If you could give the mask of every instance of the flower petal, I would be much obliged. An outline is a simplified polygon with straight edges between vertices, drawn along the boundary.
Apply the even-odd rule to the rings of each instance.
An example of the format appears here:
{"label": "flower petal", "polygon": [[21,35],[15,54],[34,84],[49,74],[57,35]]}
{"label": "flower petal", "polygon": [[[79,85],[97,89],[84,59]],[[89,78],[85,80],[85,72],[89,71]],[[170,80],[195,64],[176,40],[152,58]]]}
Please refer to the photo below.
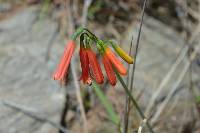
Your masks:
{"label": "flower petal", "polygon": [[87,52],[89,60],[89,64],[95,79],[98,84],[102,84],[104,79],[102,71],[100,67],[100,64],[99,64],[95,54],[91,49],[87,49]]}
{"label": "flower petal", "polygon": [[61,58],[60,63],[58,65],[56,70],[53,75],[54,80],[63,80],[65,77],[65,73],[66,75],[71,59],[71,58],[74,52],[75,46],[75,42],[72,40],[71,39],[65,47],[65,49],[62,57]]}
{"label": "flower petal", "polygon": [[120,74],[125,75],[127,74],[127,70],[126,69],[120,61],[110,49],[110,48],[107,47],[105,50],[105,53],[106,55],[115,67]]}
{"label": "flower petal", "polygon": [[90,77],[89,74],[89,61],[87,53],[87,50],[84,48],[80,48],[79,55],[80,55],[80,59],[82,71],[82,76],[81,74],[80,80],[83,80],[83,83],[87,83],[88,82]]}
{"label": "flower petal", "polygon": [[102,63],[103,61],[104,66],[108,79],[109,83],[113,86],[115,86],[117,81],[116,78],[115,74],[113,70],[112,65],[108,57],[104,54],[102,58]]}

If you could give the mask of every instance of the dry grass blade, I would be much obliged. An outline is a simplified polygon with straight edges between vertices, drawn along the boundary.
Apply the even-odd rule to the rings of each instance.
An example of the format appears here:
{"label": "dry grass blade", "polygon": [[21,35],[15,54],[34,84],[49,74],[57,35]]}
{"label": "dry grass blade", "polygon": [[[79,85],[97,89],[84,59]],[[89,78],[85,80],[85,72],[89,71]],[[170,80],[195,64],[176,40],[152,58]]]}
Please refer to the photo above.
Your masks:
{"label": "dry grass blade", "polygon": [[84,28],[87,24],[87,21],[88,9],[90,6],[92,2],[92,0],[84,0],[83,14],[82,17],[82,25]]}
{"label": "dry grass blade", "polygon": [[[142,28],[144,16],[146,6],[147,0],[145,0],[143,4],[141,16],[141,20],[139,28],[138,35],[137,39],[136,46],[135,54],[133,58],[135,58],[135,60],[133,64],[131,79],[130,89],[130,93],[133,89],[134,77],[135,72],[136,64],[137,55],[139,46],[140,39]],[[128,104],[128,106],[125,111],[125,115],[127,115],[127,116],[123,118],[127,118],[124,120],[124,133],[127,133],[128,129],[127,131],[129,122],[129,118],[128,115],[129,117],[130,107],[130,97],[129,97],[126,104]]]}
{"label": "dry grass blade", "polygon": [[144,119],[141,124],[139,128],[138,129],[138,133],[142,133],[142,130],[147,121],[147,119]]}
{"label": "dry grass blade", "polygon": [[[180,54],[176,60],[175,62],[170,69],[167,74],[161,82],[157,89],[157,90],[154,94],[150,100],[150,101],[145,112],[146,115],[149,116],[150,112],[153,107],[155,103],[155,101],[160,94],[164,88],[164,87],[169,81],[171,77],[175,71],[177,67],[185,57],[187,55],[188,51],[188,45],[185,45],[183,49],[182,49]],[[190,39],[189,38],[188,44],[192,44],[193,43],[195,39],[198,35],[200,31],[200,25],[198,25],[197,28],[198,29],[194,32],[193,33]]]}
{"label": "dry grass blade", "polygon": [[83,121],[84,129],[84,133],[88,133],[87,123],[86,116],[84,108],[82,99],[81,95],[80,88],[77,77],[75,63],[74,64],[74,59],[72,56],[71,64],[71,68],[73,77],[74,83],[76,90],[76,95],[80,108],[81,114]]}
{"label": "dry grass blade", "polygon": [[[83,123],[84,133],[88,133],[87,121],[85,112],[82,99],[81,94],[80,88],[77,77],[76,68],[75,62],[74,59],[75,61],[74,57],[72,57],[71,62],[71,69],[73,77],[74,84],[76,89],[76,95],[80,108],[81,115],[83,120]],[[66,0],[65,3],[66,13],[68,14],[69,24],[69,33],[72,34],[75,28],[74,29],[74,24],[73,20],[72,13],[70,5],[71,5],[70,0]]]}
{"label": "dry grass blade", "polygon": [[[124,108],[125,112],[123,118],[123,132],[126,133],[128,128],[129,113],[130,101],[128,96],[126,94],[125,104]],[[130,77],[130,65],[128,65],[128,72],[126,85],[129,87]],[[130,56],[131,54],[133,43],[133,36],[132,36],[130,48],[129,53]]]}
{"label": "dry grass blade", "polygon": [[[114,69],[115,73],[117,77],[117,78],[120,82],[123,87],[123,88],[128,96],[129,96],[130,100],[131,101],[138,112],[140,116],[142,119],[146,119],[145,116],[137,102],[132,95],[130,90],[128,88],[120,75],[117,71],[118,70]],[[148,121],[146,123],[148,128],[151,133],[155,133],[154,132]]]}
{"label": "dry grass blade", "polygon": [[[190,66],[190,63],[192,63],[188,61],[185,65],[177,81],[173,86],[171,90],[164,101],[161,105],[156,113],[152,119],[152,123],[155,123],[159,117],[160,115],[163,111],[170,100],[172,98],[173,94],[176,90],[179,85],[183,79]],[[191,54],[190,59],[190,60],[194,60],[197,54],[198,53],[196,52],[200,50],[200,45],[198,45],[195,49],[193,53]]]}
{"label": "dry grass blade", "polygon": [[184,46],[184,47],[181,51],[180,55],[179,56],[175,62],[172,66],[171,68],[165,77],[161,82],[159,86],[156,90],[156,92],[155,92],[150,100],[150,101],[145,112],[146,115],[149,116],[150,112],[153,107],[155,103],[156,98],[158,97],[164,88],[164,86],[168,83],[171,78],[171,77],[175,71],[178,66],[185,57],[187,53],[188,49],[188,46]]}

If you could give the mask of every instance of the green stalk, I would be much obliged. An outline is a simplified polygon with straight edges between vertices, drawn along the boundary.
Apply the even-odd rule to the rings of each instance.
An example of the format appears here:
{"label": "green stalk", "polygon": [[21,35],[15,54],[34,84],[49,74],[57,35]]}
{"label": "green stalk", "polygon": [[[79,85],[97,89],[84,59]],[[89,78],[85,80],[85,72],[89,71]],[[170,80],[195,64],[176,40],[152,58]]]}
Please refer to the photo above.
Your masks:
{"label": "green stalk", "polygon": [[[84,32],[84,28],[83,27],[79,27],[71,36],[70,38],[73,40],[77,40],[76,39],[80,34]],[[86,34],[86,33],[85,32],[85,34]]]}
{"label": "green stalk", "polygon": [[[124,89],[126,93],[129,97],[133,104],[137,110],[139,114],[143,120],[146,119],[145,115],[144,114],[139,106],[137,102],[132,95],[130,91],[123,80],[119,73],[117,72],[115,68],[114,69],[115,73],[117,77]],[[155,133],[154,132],[148,121],[147,120],[147,124],[146,122],[148,128],[151,133]]]}
{"label": "green stalk", "polygon": [[104,94],[101,90],[102,90],[96,83],[94,80],[92,83],[92,87],[99,99],[102,104],[106,110],[109,116],[109,118],[114,124],[119,125],[119,123],[120,121],[118,116],[114,110],[112,105]]}

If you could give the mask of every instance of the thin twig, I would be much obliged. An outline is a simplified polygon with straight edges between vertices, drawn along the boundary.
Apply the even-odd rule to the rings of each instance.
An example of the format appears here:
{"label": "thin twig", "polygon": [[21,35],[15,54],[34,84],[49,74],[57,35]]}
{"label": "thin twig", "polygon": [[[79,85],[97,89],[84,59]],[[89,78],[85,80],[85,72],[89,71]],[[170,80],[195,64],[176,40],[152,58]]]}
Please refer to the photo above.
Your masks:
{"label": "thin twig", "polygon": [[131,79],[131,84],[130,89],[132,92],[133,88],[134,78],[135,76],[134,75],[135,73],[136,63],[138,51],[140,39],[142,29],[144,16],[146,6],[147,0],[145,0],[143,6],[141,18],[141,21],[139,29],[138,33],[139,31],[136,44],[135,55],[134,56],[135,60],[133,64],[132,74]]}
{"label": "thin twig", "polygon": [[83,121],[84,129],[84,133],[88,133],[87,122],[85,110],[83,104],[82,98],[81,95],[80,88],[77,77],[76,71],[76,67],[74,59],[74,57],[72,57],[71,64],[71,69],[73,77],[74,84],[76,89],[76,95],[80,108],[81,114]]}
{"label": "thin twig", "polygon": [[82,19],[82,26],[86,27],[85,26],[87,25],[87,21],[88,9],[90,6],[92,2],[92,0],[84,0],[83,12]]}
{"label": "thin twig", "polygon": [[[80,107],[81,117],[82,115],[83,125],[84,133],[88,133],[87,122],[85,110],[84,108],[82,99],[81,94],[80,87],[78,81],[76,70],[75,60],[73,56],[71,60],[71,65],[70,70],[71,68],[74,83],[76,90],[76,96]],[[66,0],[66,13],[70,16],[68,16],[70,24],[69,33],[72,34],[75,28],[75,26],[73,21],[73,17],[70,4],[70,0]]]}
{"label": "thin twig", "polygon": [[[164,86],[168,83],[171,78],[171,77],[174,73],[178,66],[185,57],[187,54],[189,47],[188,49],[188,45],[184,45],[184,47],[182,48],[180,53],[178,57],[166,75],[161,82],[156,90],[156,91],[151,98],[149,103],[146,109],[145,113],[148,117],[150,113],[150,112],[155,104],[155,102],[157,98],[160,94],[164,88]],[[200,32],[200,24],[199,24],[196,29],[196,31],[194,31],[191,37],[188,41],[189,44],[192,44],[198,36],[198,35]]]}
{"label": "thin twig", "polygon": [[[124,109],[123,124],[123,133],[126,133],[128,129],[128,125],[129,115],[130,101],[128,96],[126,94],[125,104]],[[128,65],[128,72],[126,85],[129,87],[130,77],[130,65]],[[130,56],[131,54],[133,43],[133,37],[132,35],[131,41],[129,53]]]}
{"label": "thin twig", "polygon": [[[130,92],[132,92],[133,88],[134,79],[135,75],[134,77],[135,74],[136,62],[138,51],[140,39],[142,29],[144,16],[146,6],[147,0],[145,0],[143,4],[141,16],[141,20],[139,28],[137,40],[136,45],[135,54],[133,58],[135,58],[135,60],[133,64],[131,79]],[[125,125],[124,129],[124,133],[127,133],[127,130],[129,122],[129,117],[127,116],[124,124]],[[129,97],[127,102],[128,106],[127,109],[125,113],[126,115],[129,115],[130,109],[130,97]]]}
{"label": "thin twig", "polygon": [[147,121],[148,120],[144,119],[138,129],[138,133],[142,133],[142,130]]}
{"label": "thin twig", "polygon": [[[82,26],[85,27],[86,27],[87,23],[88,8],[89,8],[92,2],[92,0],[84,0],[83,14],[82,17]],[[80,96],[79,95],[80,99],[79,97],[80,101],[81,99],[80,103],[82,103],[81,107],[83,120],[84,120],[84,131],[87,132],[88,132],[87,122],[85,112],[83,105],[83,100],[82,102],[81,96],[81,94],[79,94]],[[77,82],[77,88],[79,88],[77,91],[77,93],[80,93],[80,88]],[[75,71],[74,72],[75,74]]]}
{"label": "thin twig", "polygon": [[[69,96],[70,95],[66,94],[65,105],[63,110],[62,113],[60,122],[61,126],[65,127],[66,128],[67,127],[67,123],[66,123],[65,119],[67,115],[69,107]],[[59,133],[63,133],[60,129]]]}
{"label": "thin twig", "polygon": [[62,126],[57,124],[50,120],[45,117],[38,114],[37,113],[35,110],[31,109],[28,107],[23,106],[7,100],[2,100],[1,102],[6,106],[11,108],[17,111],[21,112],[26,115],[38,121],[43,123],[47,123],[54,127],[55,128],[63,132],[64,133],[69,133],[71,132]]}
{"label": "thin twig", "polygon": [[174,73],[176,69],[181,62],[185,57],[187,53],[188,49],[188,46],[184,46],[184,47],[181,51],[180,55],[179,56],[176,60],[175,62],[170,69],[164,79],[163,79],[158,87],[154,93],[146,109],[145,113],[148,117],[150,113],[150,112],[154,105],[157,98],[160,94],[164,88],[164,86],[168,83],[171,78],[171,77]]}
{"label": "thin twig", "polygon": [[[183,79],[190,66],[190,63],[192,62],[188,61],[184,66],[184,67],[179,77],[178,78],[178,79],[174,85],[173,86],[171,90],[165,100],[159,108],[158,111],[157,111],[152,119],[152,123],[155,123],[159,117],[160,115],[163,111],[173,95],[173,94],[176,90]],[[193,53],[191,54],[190,59],[191,61],[194,60],[197,54],[197,50],[198,52],[200,48],[200,45],[198,45],[195,49]]]}
{"label": "thin twig", "polygon": [[74,33],[75,28],[75,24],[73,20],[74,20],[72,10],[71,12],[71,8],[72,4],[71,6],[71,0],[66,0],[65,4],[66,12],[67,16],[66,14],[67,18],[66,19],[68,18],[69,25],[67,26],[69,27],[68,30],[69,35],[72,35],[73,31]]}

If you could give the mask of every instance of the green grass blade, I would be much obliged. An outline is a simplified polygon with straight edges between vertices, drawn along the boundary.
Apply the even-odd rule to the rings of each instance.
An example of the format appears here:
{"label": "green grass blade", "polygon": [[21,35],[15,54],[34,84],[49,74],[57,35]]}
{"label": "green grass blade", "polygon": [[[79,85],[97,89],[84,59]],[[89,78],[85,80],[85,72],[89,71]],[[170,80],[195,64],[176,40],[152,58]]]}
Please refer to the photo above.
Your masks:
{"label": "green grass blade", "polygon": [[50,0],[44,0],[41,7],[38,17],[38,19],[35,25],[36,30],[37,29],[41,29],[42,25],[42,21],[44,20],[45,16],[45,14],[46,16],[49,9],[51,2]]}
{"label": "green grass blade", "polygon": [[109,116],[109,118],[114,124],[119,125],[119,118],[115,111],[114,110],[112,105],[102,91],[102,89],[97,85],[95,81],[93,81],[92,86],[92,87],[99,99],[102,104],[106,110]]}
{"label": "green grass blade", "polygon": [[39,16],[39,20],[40,18],[41,20],[48,11],[50,4],[50,0],[45,0],[42,6],[41,11]]}
{"label": "green grass blade", "polygon": [[[126,93],[130,98],[131,101],[137,110],[139,114],[143,120],[146,119],[145,116],[142,111],[137,102],[132,95],[129,89],[128,88],[120,75],[116,70],[115,68],[114,70],[117,77],[124,89]],[[151,133],[155,133],[154,132],[149,123],[148,122],[147,120],[147,126],[149,129]]]}

